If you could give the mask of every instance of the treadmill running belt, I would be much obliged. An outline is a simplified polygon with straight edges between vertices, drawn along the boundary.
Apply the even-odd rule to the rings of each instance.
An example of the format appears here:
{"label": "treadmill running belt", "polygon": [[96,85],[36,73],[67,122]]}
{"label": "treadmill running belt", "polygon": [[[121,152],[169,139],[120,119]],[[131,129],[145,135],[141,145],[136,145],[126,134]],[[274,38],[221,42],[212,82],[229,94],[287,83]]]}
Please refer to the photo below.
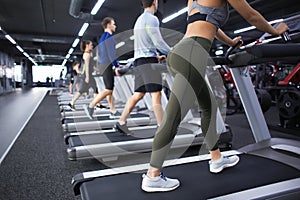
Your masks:
{"label": "treadmill running belt", "polygon": [[[108,120],[112,120],[114,119],[110,119],[108,115],[106,116],[97,116],[93,118],[95,119],[91,120],[86,116],[84,116],[80,118],[67,118],[62,120],[63,125],[64,124],[71,123],[82,122],[97,121]],[[149,115],[141,113],[138,113],[134,114],[130,114],[130,117],[129,118],[147,117],[149,117]]]}
{"label": "treadmill running belt", "polygon": [[[135,134],[132,136],[126,136],[122,133],[118,132],[110,133],[104,134],[106,133],[94,134],[77,136],[73,136],[69,138],[69,145],[70,147],[87,145],[97,144],[101,144],[110,142],[114,142],[129,141],[142,139],[153,138],[154,134],[155,134],[156,128],[150,128],[152,129],[147,129],[135,131],[131,131]],[[178,130],[178,135],[183,134],[192,134],[192,131],[181,127]]]}
{"label": "treadmill running belt", "polygon": [[142,173],[128,173],[117,175],[96,178],[90,181],[84,182],[80,185],[81,199],[99,200],[103,199],[108,200],[131,199],[140,199],[145,200],[162,199],[183,200],[181,199],[197,200],[206,199],[240,191],[290,179],[300,177],[300,172],[293,168],[278,162],[257,156],[242,154],[238,165],[233,168],[229,168],[218,174],[213,174],[209,172],[208,165],[208,161],[196,162],[187,164],[183,164],[164,168],[165,175],[174,178],[179,178],[181,185],[177,190],[163,193],[146,193],[141,190]]}

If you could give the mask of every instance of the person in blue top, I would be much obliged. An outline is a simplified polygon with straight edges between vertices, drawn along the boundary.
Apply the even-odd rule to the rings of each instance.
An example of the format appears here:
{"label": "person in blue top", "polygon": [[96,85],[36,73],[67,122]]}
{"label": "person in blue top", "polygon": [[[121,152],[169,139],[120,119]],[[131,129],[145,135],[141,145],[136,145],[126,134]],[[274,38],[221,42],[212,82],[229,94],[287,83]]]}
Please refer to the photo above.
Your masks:
{"label": "person in blue top", "polygon": [[112,34],[116,31],[116,27],[115,20],[111,17],[105,17],[102,21],[102,25],[104,29],[104,32],[100,38],[98,46],[99,50],[100,57],[99,61],[98,73],[102,75],[105,87],[105,89],[97,95],[89,105],[89,106],[84,105],[84,109],[89,118],[92,120],[93,116],[94,107],[102,100],[106,97],[109,105],[111,114],[110,113],[110,118],[116,118],[121,115],[117,110],[116,112],[115,106],[113,100],[113,94],[112,96],[114,85],[114,72],[113,67],[116,68],[119,66],[116,60],[116,51],[115,47],[116,43]]}
{"label": "person in blue top", "polygon": [[134,53],[135,65],[134,69],[135,81],[135,90],[133,95],[128,100],[119,121],[115,126],[119,131],[127,135],[131,134],[127,126],[126,125],[126,121],[130,113],[134,107],[144,96],[146,92],[150,92],[152,99],[152,105],[153,109],[158,125],[160,125],[162,120],[163,111],[162,110],[161,100],[162,80],[161,72],[156,70],[152,70],[151,63],[158,63],[159,59],[165,58],[165,56],[158,56],[158,50],[164,55],[168,55],[170,48],[166,42],[162,38],[159,28],[159,22],[158,18],[154,15],[158,8],[158,1],[146,1],[142,0],[144,11],[137,19],[134,28]]}

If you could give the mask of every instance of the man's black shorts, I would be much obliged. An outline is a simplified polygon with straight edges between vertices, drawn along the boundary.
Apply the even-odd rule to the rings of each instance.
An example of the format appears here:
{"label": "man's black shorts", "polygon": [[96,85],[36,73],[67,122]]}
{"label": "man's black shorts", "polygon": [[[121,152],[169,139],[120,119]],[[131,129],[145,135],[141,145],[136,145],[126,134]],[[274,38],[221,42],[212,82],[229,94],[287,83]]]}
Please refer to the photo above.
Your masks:
{"label": "man's black shorts", "polygon": [[109,90],[113,90],[114,86],[114,72],[112,68],[112,65],[110,64],[99,64],[103,66],[100,67],[105,67],[105,69],[102,75],[103,76],[104,86],[105,84],[105,89]]}
{"label": "man's black shorts", "polygon": [[144,92],[142,93],[149,92],[154,92],[161,91],[162,89],[162,79],[161,72],[157,70],[154,70],[151,66],[152,63],[158,63],[158,61],[156,57],[151,57],[149,58],[139,58],[135,60],[134,74],[135,76],[135,92]]}

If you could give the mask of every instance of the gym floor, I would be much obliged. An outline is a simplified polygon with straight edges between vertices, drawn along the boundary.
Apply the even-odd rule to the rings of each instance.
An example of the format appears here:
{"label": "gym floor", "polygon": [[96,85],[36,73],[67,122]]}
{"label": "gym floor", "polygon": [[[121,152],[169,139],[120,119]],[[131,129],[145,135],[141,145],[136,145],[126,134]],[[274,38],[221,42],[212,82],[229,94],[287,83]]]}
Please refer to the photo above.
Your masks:
{"label": "gym floor", "polygon": [[[63,138],[64,133],[61,127],[59,108],[57,102],[57,96],[43,88],[35,88],[28,91],[20,91],[0,96],[0,148],[1,152],[0,179],[0,200],[21,199],[31,199],[29,200],[42,199],[80,199],[80,197],[75,197],[72,189],[71,180],[73,176],[79,173],[93,170],[97,170],[107,168],[100,161],[93,160],[70,161],[67,159],[66,148]],[[254,141],[245,113],[242,112],[227,116],[226,121],[231,127],[233,134],[233,149],[237,149]],[[264,114],[268,124],[275,125],[279,123],[277,108],[273,106]],[[299,134],[288,134],[270,129],[272,137],[293,138],[291,139],[300,140]],[[13,145],[10,144],[15,141]]]}

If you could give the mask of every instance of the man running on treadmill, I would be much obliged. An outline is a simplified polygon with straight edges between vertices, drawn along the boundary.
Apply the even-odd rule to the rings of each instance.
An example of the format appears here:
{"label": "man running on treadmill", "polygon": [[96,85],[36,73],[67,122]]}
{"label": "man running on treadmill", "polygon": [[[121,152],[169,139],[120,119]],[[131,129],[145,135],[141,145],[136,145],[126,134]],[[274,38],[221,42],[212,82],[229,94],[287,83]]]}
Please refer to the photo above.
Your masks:
{"label": "man running on treadmill", "polygon": [[111,17],[105,17],[102,22],[102,25],[104,29],[104,32],[99,40],[100,66],[98,69],[99,73],[103,76],[104,86],[105,84],[105,89],[97,95],[89,105],[90,106],[84,105],[84,109],[89,118],[91,119],[94,111],[94,107],[101,101],[106,97],[110,108],[110,118],[112,119],[119,118],[121,114],[116,110],[113,100],[113,94],[112,96],[114,85],[114,74],[113,67],[117,68],[118,64],[116,60],[116,51],[115,47],[116,43],[112,34],[114,33],[116,29],[115,20]]}
{"label": "man running on treadmill", "polygon": [[141,0],[143,5],[144,11],[137,19],[134,28],[134,48],[135,68],[134,66],[135,81],[134,94],[128,99],[120,119],[115,125],[118,130],[123,133],[127,135],[131,134],[126,124],[126,120],[136,104],[143,98],[146,92],[150,93],[152,97],[152,103],[153,109],[158,125],[160,125],[162,120],[163,111],[162,110],[161,99],[162,81],[161,72],[156,70],[152,70],[151,63],[158,63],[159,59],[166,57],[164,56],[158,56],[158,49],[162,54],[167,55],[170,50],[170,48],[166,42],[162,38],[159,28],[159,22],[158,18],[154,15],[158,8],[158,0]]}

